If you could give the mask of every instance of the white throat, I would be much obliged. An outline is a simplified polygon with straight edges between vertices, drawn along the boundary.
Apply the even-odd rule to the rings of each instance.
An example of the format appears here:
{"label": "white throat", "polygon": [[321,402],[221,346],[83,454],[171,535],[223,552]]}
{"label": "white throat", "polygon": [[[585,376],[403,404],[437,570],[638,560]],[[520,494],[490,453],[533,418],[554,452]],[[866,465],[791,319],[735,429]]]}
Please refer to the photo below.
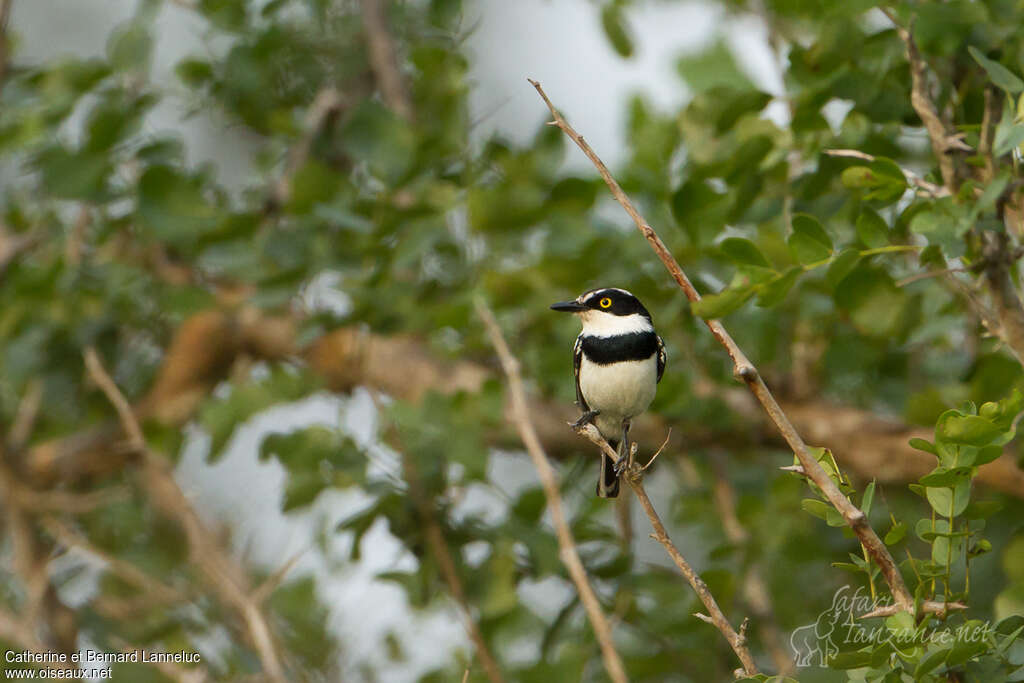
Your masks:
{"label": "white throat", "polygon": [[649,319],[638,313],[631,314],[627,316],[620,316],[605,312],[592,309],[579,313],[583,326],[582,333],[588,336],[606,337],[632,333],[653,331],[654,329]]}

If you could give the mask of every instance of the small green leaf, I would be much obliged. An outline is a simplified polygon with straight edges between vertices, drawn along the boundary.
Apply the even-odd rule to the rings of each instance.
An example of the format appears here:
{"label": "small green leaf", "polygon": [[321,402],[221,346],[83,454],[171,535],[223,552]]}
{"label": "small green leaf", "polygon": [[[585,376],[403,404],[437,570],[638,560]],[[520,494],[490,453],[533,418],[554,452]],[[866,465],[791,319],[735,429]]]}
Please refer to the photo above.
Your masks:
{"label": "small green leaf", "polygon": [[953,443],[970,445],[979,447],[988,445],[996,438],[1002,434],[1003,429],[989,420],[975,415],[957,415],[954,410],[954,414],[947,413],[942,416],[936,426],[936,438]]}
{"label": "small green leaf", "polygon": [[844,250],[833,260],[828,269],[825,276],[826,282],[833,291],[839,284],[857,265],[861,258],[859,250],[850,248]]}
{"label": "small green leaf", "polygon": [[861,509],[865,515],[869,515],[871,508],[875,491],[876,482],[873,479],[867,486],[863,495],[861,505]]}
{"label": "small green leaf", "polygon": [[802,268],[794,266],[771,280],[763,284],[759,292],[756,302],[758,306],[768,308],[772,307],[782,302],[785,298],[789,291],[797,281],[803,272]]}
{"label": "small green leaf", "polygon": [[869,208],[864,208],[857,220],[856,227],[858,236],[865,245],[870,248],[877,248],[885,246],[889,244],[889,234],[888,227],[883,219],[873,210]]}
{"label": "small green leaf", "polygon": [[628,58],[634,54],[633,41],[624,16],[620,6],[615,3],[604,5],[601,12],[601,23],[606,36],[617,54],[621,57]]}
{"label": "small green leaf", "polygon": [[884,543],[887,545],[894,545],[900,542],[905,536],[908,528],[904,522],[900,521],[893,525],[884,537]]}
{"label": "small green leaf", "polygon": [[909,444],[912,448],[938,456],[938,453],[933,443],[921,438],[916,437],[909,440]]}
{"label": "small green leaf", "polygon": [[793,230],[787,241],[794,258],[804,265],[815,263],[829,258],[832,253],[832,242],[819,221],[814,217],[807,214],[796,214],[792,220]]}
{"label": "small green leaf", "polygon": [[933,671],[944,663],[952,650],[946,649],[938,649],[929,653],[921,658],[914,670],[914,679],[919,680],[927,674]]}
{"label": "small green leaf", "polygon": [[740,264],[747,264],[766,268],[770,268],[771,266],[767,259],[753,242],[747,239],[735,237],[731,237],[723,240],[720,244],[719,247],[725,256],[735,263]]}
{"label": "small green leaf", "polygon": [[959,467],[951,469],[943,467],[938,467],[930,473],[920,478],[919,481],[922,485],[932,487],[954,486],[962,477],[969,477],[971,473],[971,467]]}
{"label": "small green leaf", "polygon": [[995,138],[993,145],[993,154],[998,157],[1007,154],[1024,143],[1024,124],[1014,123],[1002,123],[997,126]]}
{"label": "small green leaf", "polygon": [[720,292],[702,297],[700,301],[691,304],[691,308],[694,314],[705,319],[713,319],[725,316],[741,307],[755,292],[757,282],[751,282],[751,274],[737,273],[730,285]]}
{"label": "small green leaf", "polygon": [[989,59],[973,46],[969,46],[968,50],[971,55],[987,73],[994,84],[1012,95],[1024,91],[1024,81],[1000,63]]}

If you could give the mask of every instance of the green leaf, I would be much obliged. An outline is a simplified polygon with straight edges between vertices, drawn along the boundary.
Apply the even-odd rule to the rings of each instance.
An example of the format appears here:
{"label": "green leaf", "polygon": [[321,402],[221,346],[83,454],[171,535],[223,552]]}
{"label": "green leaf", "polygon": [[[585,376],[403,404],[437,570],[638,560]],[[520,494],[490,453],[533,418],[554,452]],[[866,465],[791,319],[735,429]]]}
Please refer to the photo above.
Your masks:
{"label": "green leaf", "polygon": [[709,184],[701,180],[687,180],[671,196],[671,210],[676,221],[687,233],[695,244],[701,245],[710,243],[719,233],[724,226],[730,207],[730,201],[728,195],[719,192]]}
{"label": "green leaf", "polygon": [[968,467],[958,467],[950,469],[945,467],[938,467],[930,473],[921,477],[919,481],[922,485],[930,487],[951,487],[957,484],[961,478],[971,476],[972,468]]}
{"label": "green leaf", "polygon": [[1003,433],[1003,429],[989,420],[979,416],[956,414],[956,411],[950,411],[942,415],[936,426],[936,438],[952,443],[970,445],[979,447],[987,445]]}
{"label": "green leaf", "polygon": [[143,225],[153,231],[155,238],[179,247],[193,246],[200,235],[215,228],[220,217],[219,209],[206,197],[203,184],[199,179],[191,178],[168,166],[156,165],[147,169],[140,179],[138,187],[138,216]]}
{"label": "green leaf", "polygon": [[850,248],[844,250],[833,260],[828,269],[825,276],[826,283],[829,285],[830,289],[835,290],[838,285],[857,265],[861,258],[859,250]]}
{"label": "green leaf", "polygon": [[731,237],[724,240],[718,245],[724,255],[736,264],[747,264],[766,268],[770,268],[771,266],[767,259],[753,242],[747,239],[735,237]]}
{"label": "green leaf", "polygon": [[893,525],[884,537],[884,543],[887,545],[894,545],[900,542],[905,537],[907,530],[907,525],[901,521]]}
{"label": "green leaf", "polygon": [[889,245],[889,235],[888,227],[883,219],[873,210],[869,208],[864,208],[857,220],[856,227],[859,239],[869,248],[877,248]]}
{"label": "green leaf", "polygon": [[997,126],[995,137],[993,144],[993,153],[997,158],[1009,153],[1024,143],[1024,124],[1008,122],[1006,123],[1001,123]]}
{"label": "green leaf", "polygon": [[895,334],[903,320],[906,298],[904,290],[896,286],[890,275],[884,269],[862,265],[855,269],[837,285],[834,296],[837,305],[851,313],[852,322],[862,333],[882,337],[890,336]]}
{"label": "green leaf", "polygon": [[792,232],[787,241],[794,258],[805,265],[828,259],[832,253],[832,242],[819,221],[814,217],[807,214],[796,214],[792,220]]}
{"label": "green leaf", "polygon": [[724,41],[719,40],[699,54],[681,58],[677,63],[677,68],[691,91],[698,93],[720,86],[744,90],[753,90],[753,84],[741,69],[734,58],[731,50]]}
{"label": "green leaf", "polygon": [[970,477],[963,477],[957,481],[955,487],[926,487],[926,496],[932,508],[936,514],[947,517],[951,515],[955,517],[963,513],[969,503],[970,493]]}
{"label": "green leaf", "polygon": [[1008,69],[1001,64],[989,59],[973,46],[969,46],[968,50],[971,55],[987,73],[994,84],[1012,95],[1024,91],[1024,81]]}
{"label": "green leaf", "polygon": [[691,308],[695,316],[710,320],[723,317],[739,309],[753,294],[753,289],[736,289],[728,288],[718,293],[705,296],[698,302],[691,304]]}
{"label": "green leaf", "polygon": [[604,5],[601,12],[601,23],[605,34],[615,51],[620,57],[629,58],[634,54],[633,41],[623,13],[619,4],[613,3]]}
{"label": "green leaf", "polygon": [[867,486],[863,495],[861,505],[861,509],[865,516],[869,515],[871,508],[875,491],[875,482],[873,479]]}
{"label": "green leaf", "polygon": [[388,183],[398,182],[409,172],[416,160],[417,137],[407,122],[375,100],[367,99],[357,106],[342,129],[340,137],[344,150],[355,160],[365,162],[370,172]]}
{"label": "green leaf", "polygon": [[790,290],[798,280],[803,271],[800,267],[794,266],[783,273],[778,275],[761,286],[756,302],[758,306],[768,308],[772,307],[782,302]]}
{"label": "green leaf", "polygon": [[914,670],[914,676],[915,680],[919,680],[924,676],[944,664],[951,651],[950,649],[938,649],[930,652],[921,658]]}
{"label": "green leaf", "polygon": [[84,149],[75,153],[57,145],[44,150],[37,156],[35,162],[42,174],[42,183],[45,190],[56,198],[91,201],[101,201],[107,198],[107,179],[113,170],[106,151]]}
{"label": "green leaf", "polygon": [[152,37],[145,26],[137,22],[131,22],[126,25],[118,28],[112,33],[107,45],[107,54],[109,62],[114,69],[121,71],[144,70],[148,68],[152,49]]}
{"label": "green leaf", "polygon": [[898,165],[890,159],[879,157],[867,165],[859,165],[850,167],[844,170],[841,175],[841,180],[846,187],[865,191],[864,200],[875,201],[884,204],[890,204],[896,202],[904,193],[908,187],[906,179]]}
{"label": "green leaf", "polygon": [[921,438],[915,437],[910,439],[908,443],[912,448],[938,456],[938,453],[933,443]]}

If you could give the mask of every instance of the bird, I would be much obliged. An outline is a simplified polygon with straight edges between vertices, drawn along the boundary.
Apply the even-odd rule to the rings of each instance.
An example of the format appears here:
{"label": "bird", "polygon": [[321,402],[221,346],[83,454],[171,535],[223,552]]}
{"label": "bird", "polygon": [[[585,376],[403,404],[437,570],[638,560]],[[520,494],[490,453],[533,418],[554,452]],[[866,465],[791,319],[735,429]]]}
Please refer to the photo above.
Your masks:
{"label": "bird", "polygon": [[584,413],[574,425],[578,428],[592,422],[601,434],[619,454],[619,469],[608,455],[602,454],[601,469],[596,491],[598,497],[611,498],[618,496],[620,471],[625,464],[631,420],[646,410],[655,397],[656,387],[664,373],[667,357],[663,341],[656,333],[650,314],[636,296],[623,288],[605,287],[586,291],[574,300],[554,303],[550,306],[552,310],[571,313],[579,317],[583,327],[573,346],[573,362],[577,404]]}

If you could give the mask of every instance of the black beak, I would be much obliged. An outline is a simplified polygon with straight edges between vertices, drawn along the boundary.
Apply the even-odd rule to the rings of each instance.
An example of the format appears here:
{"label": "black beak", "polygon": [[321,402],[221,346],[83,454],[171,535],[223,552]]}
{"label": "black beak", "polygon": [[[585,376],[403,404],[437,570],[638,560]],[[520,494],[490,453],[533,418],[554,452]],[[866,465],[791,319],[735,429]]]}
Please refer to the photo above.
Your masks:
{"label": "black beak", "polygon": [[568,301],[564,302],[558,302],[551,305],[550,308],[554,311],[575,313],[583,311],[587,309],[587,307],[575,301]]}

